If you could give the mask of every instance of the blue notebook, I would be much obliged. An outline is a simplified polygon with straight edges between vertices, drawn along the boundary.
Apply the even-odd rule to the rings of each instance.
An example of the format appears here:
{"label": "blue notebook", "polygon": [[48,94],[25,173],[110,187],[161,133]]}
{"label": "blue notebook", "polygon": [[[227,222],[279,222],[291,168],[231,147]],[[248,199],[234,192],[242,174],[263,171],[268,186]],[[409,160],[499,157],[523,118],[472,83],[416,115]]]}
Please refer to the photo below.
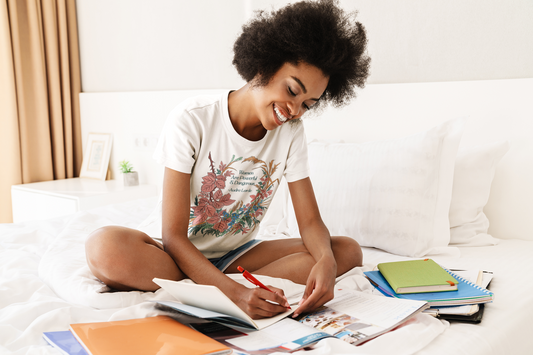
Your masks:
{"label": "blue notebook", "polygon": [[48,343],[60,351],[63,355],[89,355],[86,351],[80,344],[71,332],[67,330],[67,331],[44,332],[43,337]]}
{"label": "blue notebook", "polygon": [[367,277],[378,289],[382,293],[386,296],[391,297],[423,301],[427,301],[431,307],[444,306],[454,306],[466,304],[476,304],[492,302],[493,298],[493,293],[481,287],[476,285],[457,275],[445,269],[449,274],[459,281],[457,291],[402,294],[395,293],[386,280],[379,271],[370,271],[364,273]]}

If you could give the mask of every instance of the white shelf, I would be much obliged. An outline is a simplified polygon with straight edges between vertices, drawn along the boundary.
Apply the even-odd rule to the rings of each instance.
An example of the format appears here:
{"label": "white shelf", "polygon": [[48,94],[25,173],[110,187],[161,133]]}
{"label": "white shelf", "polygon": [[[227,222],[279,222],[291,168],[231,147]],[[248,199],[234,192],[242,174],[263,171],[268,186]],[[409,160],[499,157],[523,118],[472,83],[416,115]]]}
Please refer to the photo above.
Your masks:
{"label": "white shelf", "polygon": [[18,222],[32,220],[42,220],[62,216],[105,205],[156,196],[158,188],[154,185],[141,185],[129,187],[124,187],[122,181],[114,180],[105,181],[82,178],[67,179],[16,185],[11,186],[13,215],[13,221]]}

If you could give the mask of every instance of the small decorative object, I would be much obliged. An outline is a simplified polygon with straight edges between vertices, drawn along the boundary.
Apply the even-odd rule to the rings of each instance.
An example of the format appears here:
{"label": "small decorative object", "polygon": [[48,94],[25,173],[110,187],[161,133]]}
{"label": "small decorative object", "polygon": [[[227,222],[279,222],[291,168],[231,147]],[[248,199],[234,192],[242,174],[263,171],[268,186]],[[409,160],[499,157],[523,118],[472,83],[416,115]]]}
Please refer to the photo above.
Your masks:
{"label": "small decorative object", "polygon": [[138,171],[133,171],[133,167],[131,163],[128,161],[124,160],[118,163],[121,171],[123,175],[124,186],[135,186],[139,185],[138,175]]}
{"label": "small decorative object", "polygon": [[102,180],[106,179],[107,172],[110,158],[112,142],[112,134],[107,133],[89,133],[85,148],[81,170],[79,176],[82,178],[90,178]]}

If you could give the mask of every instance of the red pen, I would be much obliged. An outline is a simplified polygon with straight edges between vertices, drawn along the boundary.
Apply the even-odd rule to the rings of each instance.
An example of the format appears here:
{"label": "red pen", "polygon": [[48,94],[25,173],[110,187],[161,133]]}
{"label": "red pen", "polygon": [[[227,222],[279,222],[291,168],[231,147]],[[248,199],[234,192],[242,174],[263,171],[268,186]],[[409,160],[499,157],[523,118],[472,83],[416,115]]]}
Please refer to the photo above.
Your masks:
{"label": "red pen", "polygon": [[[237,269],[242,273],[245,278],[253,284],[268,291],[275,293],[275,292],[270,289],[263,284],[258,280],[251,274],[243,268],[240,266],[238,266]],[[291,309],[293,309],[289,306],[286,308]]]}

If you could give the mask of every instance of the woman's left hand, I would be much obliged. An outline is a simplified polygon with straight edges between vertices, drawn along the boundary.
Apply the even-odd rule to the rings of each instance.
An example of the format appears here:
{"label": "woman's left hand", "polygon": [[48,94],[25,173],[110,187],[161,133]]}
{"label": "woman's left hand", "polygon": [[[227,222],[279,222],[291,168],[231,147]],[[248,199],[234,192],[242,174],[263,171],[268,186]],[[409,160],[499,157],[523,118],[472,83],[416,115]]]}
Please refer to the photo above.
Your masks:
{"label": "woman's left hand", "polygon": [[334,298],[334,289],[337,267],[334,257],[323,257],[317,262],[311,270],[306,284],[306,288],[298,307],[294,312],[293,317],[296,317],[301,314],[312,310],[322,305]]}

